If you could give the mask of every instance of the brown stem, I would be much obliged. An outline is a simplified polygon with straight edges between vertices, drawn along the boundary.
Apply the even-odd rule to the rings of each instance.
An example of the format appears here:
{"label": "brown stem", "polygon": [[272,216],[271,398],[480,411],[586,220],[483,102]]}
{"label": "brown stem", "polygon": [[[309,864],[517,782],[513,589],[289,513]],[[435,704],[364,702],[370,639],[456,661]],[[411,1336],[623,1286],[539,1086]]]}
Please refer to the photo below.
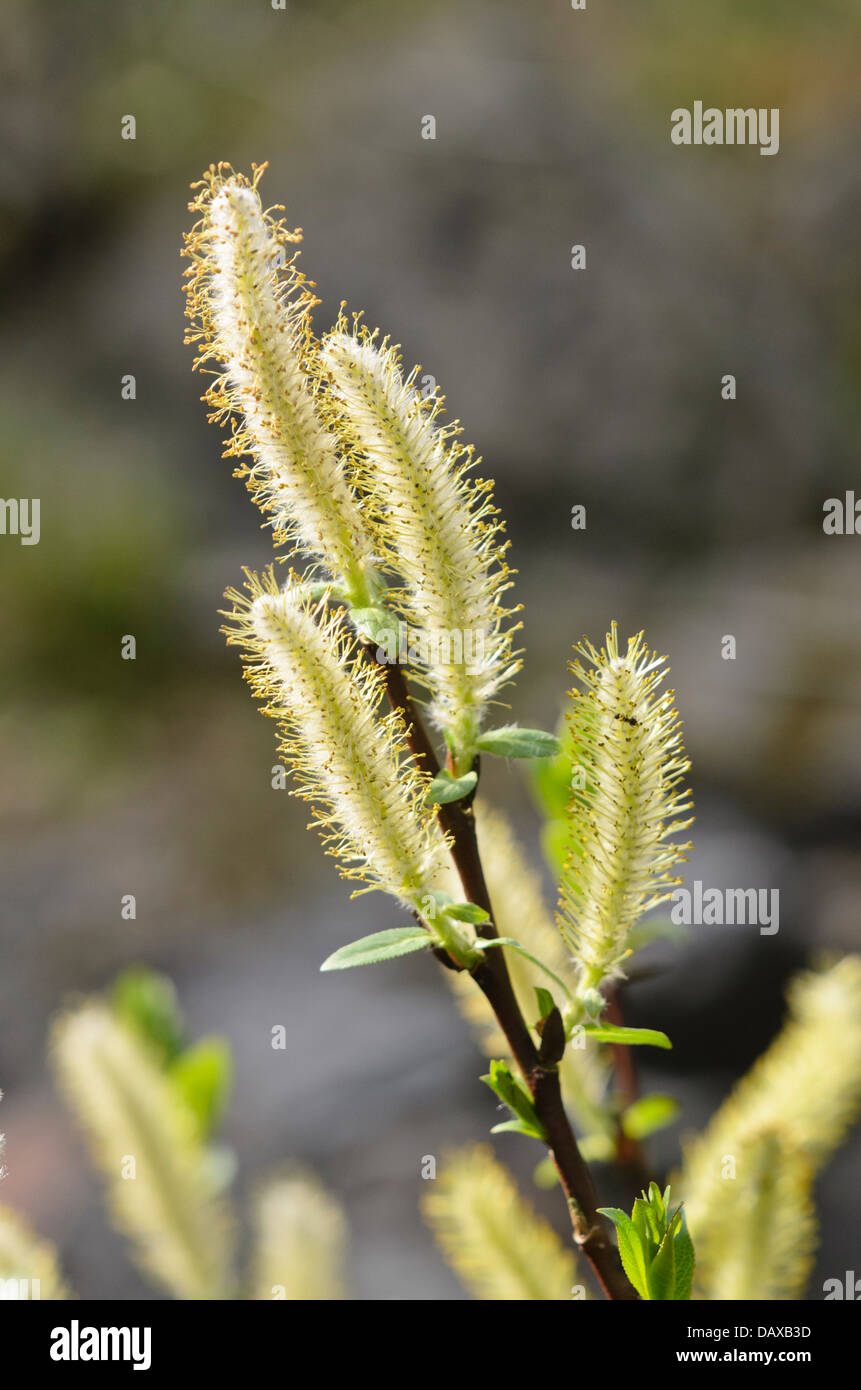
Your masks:
{"label": "brown stem", "polygon": [[[532,1096],[566,1199],[576,1244],[582,1249],[608,1299],[634,1301],[639,1297],[625,1274],[603,1218],[599,1215],[592,1177],[580,1153],[564,1107],[557,1065],[542,1064],[514,992],[502,949],[489,951],[471,974],[489,1002]],[[477,845],[473,795],[438,807],[440,824],[451,840],[450,850],[467,898],[486,910],[491,918],[477,929],[482,936],[491,940],[499,936],[493,921],[493,911]],[[388,699],[404,715],[409,746],[418,764],[434,777],[440,770],[436,754],[409,693],[402,669],[394,663],[385,667]],[[375,648],[368,646],[368,654],[375,657]]]}

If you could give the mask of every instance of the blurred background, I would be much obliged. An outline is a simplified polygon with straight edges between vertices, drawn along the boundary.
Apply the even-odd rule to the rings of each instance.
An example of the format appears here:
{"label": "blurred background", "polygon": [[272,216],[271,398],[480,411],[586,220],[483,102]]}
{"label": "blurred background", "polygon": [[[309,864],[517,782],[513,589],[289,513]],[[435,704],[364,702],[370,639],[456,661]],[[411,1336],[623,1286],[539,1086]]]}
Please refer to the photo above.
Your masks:
{"label": "blurred background", "polygon": [[[262,192],[305,231],[304,269],[319,283],[318,325],[328,327],[344,297],[436,377],[496,481],[524,608],[527,666],[511,696],[514,719],[552,727],[563,705],[570,645],[584,633],[600,641],[611,617],[669,655],[690,753],[697,820],[688,877],[712,886],[780,889],[780,933],[766,938],[750,927],[697,928],[685,950],[657,949],[654,974],[625,992],[628,1021],[665,1027],[676,1047],[641,1063],[642,1084],[672,1091],[684,1102],[682,1121],[652,1144],[655,1169],[675,1163],[680,1133],[698,1128],[779,1027],[786,977],[820,951],[858,949],[861,884],[861,539],[822,534],[823,502],[858,485],[861,288],[858,261],[861,6],[826,0],[643,0],[571,10],[568,0],[290,1],[282,13],[263,0],[80,0],[74,5],[8,0],[1,19],[2,496],[41,498],[41,543],[0,538],[2,964],[0,972],[0,1127],[8,1135],[3,1199],[59,1244],[69,1281],[82,1297],[153,1298],[105,1220],[96,1182],[46,1069],[45,1034],[55,1010],[141,960],[174,977],[193,1033],[223,1032],[236,1050],[236,1087],[224,1133],[238,1154],[240,1195],[288,1156],[309,1162],[346,1204],[352,1227],[351,1288],[359,1299],[463,1297],[417,1215],[421,1157],[486,1134],[497,1112],[477,1079],[481,1058],[439,972],[421,958],[332,978],[317,968],[336,945],[397,922],[393,905],[349,893],[306,829],[307,809],[271,786],[274,726],[260,718],[218,631],[222,591],[270,555],[269,539],[206,418],[184,337],[180,250],[190,183],[210,161],[270,162]],[[780,107],[780,152],[671,145],[668,113],[700,98],[706,105]],[[859,1260],[842,1204],[857,1199],[857,1138],[819,1182],[822,1245],[809,1296]],[[508,808],[539,865],[538,820],[518,766],[486,768],[486,793]],[[497,1146],[528,1188],[533,1152],[508,1135]],[[571,270],[571,245],[586,245],[587,269]],[[723,374],[737,376],[737,400],[721,400]],[[562,1216],[554,1193],[535,1197],[553,1220]],[[586,505],[587,530],[571,530],[573,505]],[[123,635],[136,636],[137,660],[120,659]],[[287,1027],[287,1051],[270,1048],[274,1025]],[[122,895],[136,895],[136,920],[121,919]],[[136,116],[136,141],[120,139],[124,115]],[[136,399],[121,399],[121,377],[136,376]],[[421,139],[423,116],[436,117],[436,140]],[[720,658],[725,635],[736,637],[737,659]],[[617,1195],[610,1175],[597,1173],[605,1201]]]}

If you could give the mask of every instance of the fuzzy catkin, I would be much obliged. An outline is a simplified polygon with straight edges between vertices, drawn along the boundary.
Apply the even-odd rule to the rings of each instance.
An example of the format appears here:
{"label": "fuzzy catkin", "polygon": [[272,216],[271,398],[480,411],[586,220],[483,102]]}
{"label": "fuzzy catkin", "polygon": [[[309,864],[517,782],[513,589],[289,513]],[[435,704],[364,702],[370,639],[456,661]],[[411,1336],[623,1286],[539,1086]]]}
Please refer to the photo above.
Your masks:
{"label": "fuzzy catkin", "polygon": [[475,1146],[444,1156],[440,1171],[422,1205],[424,1215],[446,1257],[472,1295],[480,1300],[535,1301],[570,1301],[576,1276],[575,1255],[521,1197],[509,1171],[495,1160],[488,1146]]}
{"label": "fuzzy catkin", "polygon": [[734,1153],[722,1155],[723,1166],[731,1159],[734,1173],[713,1190],[712,1201],[707,1206],[694,1198],[692,1215],[688,1206],[697,1259],[695,1281],[696,1293],[710,1301],[782,1301],[802,1298],[811,1269],[816,1241],[816,1222],[812,1199],[813,1168],[808,1155],[794,1146],[790,1133],[781,1130],[768,1131],[734,1141]]}
{"label": "fuzzy catkin", "polygon": [[224,166],[210,170],[192,207],[202,216],[186,240],[186,253],[192,260],[187,308],[193,327],[186,340],[200,343],[196,367],[213,361],[223,370],[205,394],[217,421],[232,415],[234,422],[226,453],[252,458],[240,469],[256,502],[272,521],[278,539],[301,547],[360,605],[370,603],[373,591],[371,544],[333,436],[322,426],[305,362],[311,335],[310,306],[315,302],[287,247],[298,238],[264,212],[256,186],[261,169],[251,181]]}
{"label": "fuzzy catkin", "polygon": [[[117,1227],[131,1239],[139,1263],[164,1287],[178,1298],[207,1300],[231,1296],[232,1229],[228,1210],[218,1191],[209,1156],[197,1138],[196,1121],[147,1050],[101,1003],[92,1001],[62,1016],[54,1025],[52,1054],[60,1085],[88,1139],[92,1157],[105,1179],[109,1203]],[[134,1177],[125,1170],[134,1162]]]}
{"label": "fuzzy catkin", "polygon": [[340,1206],[312,1174],[298,1171],[270,1181],[258,1192],[254,1205],[255,1246],[252,1263],[253,1297],[259,1300],[316,1301],[336,1301],[344,1298],[343,1270],[347,1240],[346,1219]]}
{"label": "fuzzy catkin", "polygon": [[6,1207],[0,1205],[0,1282],[17,1281],[26,1285],[26,1292],[21,1292],[21,1298],[37,1298],[43,1301],[65,1299],[69,1296],[60,1274],[57,1252],[51,1244],[35,1235],[17,1213]]}
{"label": "fuzzy catkin", "polygon": [[419,674],[429,691],[431,716],[445,732],[453,751],[456,770],[467,771],[474,758],[476,741],[489,703],[520,668],[519,655],[513,651],[513,610],[503,606],[502,597],[511,585],[502,528],[490,499],[490,484],[466,478],[474,463],[471,450],[457,443],[458,425],[441,428],[436,422],[444,404],[439,395],[424,400],[416,385],[419,368],[404,377],[397,349],[357,324],[351,333],[344,317],[320,347],[320,363],[330,388],[330,417],[356,449],[356,469],[367,498],[368,514],[381,564],[403,583],[393,596],[414,636],[413,645],[420,653]]}
{"label": "fuzzy catkin", "polygon": [[681,783],[690,763],[684,758],[680,723],[671,692],[656,689],[665,678],[665,659],[649,652],[641,634],[629,640],[625,651],[620,651],[617,626],[614,622],[600,652],[586,639],[574,650],[587,664],[577,660],[568,667],[581,685],[571,692],[572,706],[569,716],[575,759],[575,781],[569,813],[570,851],[560,882],[559,927],[579,966],[583,991],[596,990],[604,979],[620,974],[631,928],[644,913],[666,900],[679,880],[672,871],[691,845],[674,843],[673,837],[693,823],[685,814],[693,804]]}
{"label": "fuzzy catkin", "polygon": [[315,608],[294,584],[280,590],[271,573],[261,579],[251,575],[246,595],[230,591],[234,604],[227,640],[244,648],[246,676],[267,713],[279,720],[282,736],[281,750],[296,775],[296,792],[314,805],[313,815],[330,852],[339,859],[342,874],[389,893],[419,913],[428,911],[426,899],[444,869],[446,844],[432,808],[425,804],[428,781],[410,760],[403,719],[397,710],[378,718],[384,674],[362,656],[342,615]]}

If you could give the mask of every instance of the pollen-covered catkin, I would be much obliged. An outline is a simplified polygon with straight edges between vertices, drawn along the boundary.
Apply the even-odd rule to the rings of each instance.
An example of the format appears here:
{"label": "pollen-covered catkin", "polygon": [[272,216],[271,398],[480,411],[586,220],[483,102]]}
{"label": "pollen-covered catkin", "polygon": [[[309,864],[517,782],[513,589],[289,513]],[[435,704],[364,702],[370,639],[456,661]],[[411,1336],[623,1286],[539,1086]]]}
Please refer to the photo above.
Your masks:
{"label": "pollen-covered catkin", "polygon": [[433,809],[425,804],[428,781],[410,761],[403,720],[397,711],[378,717],[384,679],[381,670],[363,657],[342,614],[315,609],[294,583],[280,590],[271,573],[261,579],[250,575],[247,594],[228,593],[234,604],[227,639],[245,650],[246,674],[256,695],[265,702],[265,712],[278,719],[283,737],[282,751],[296,774],[298,794],[313,804],[313,815],[330,850],[340,860],[341,873],[389,893],[420,913],[444,867],[446,846]]}
{"label": "pollen-covered catkin", "polygon": [[509,1171],[495,1160],[489,1147],[481,1145],[456,1151],[444,1157],[439,1175],[423,1203],[423,1213],[445,1255],[473,1296],[482,1300],[527,1301],[570,1301],[576,1275],[575,1256],[549,1225],[523,1200]]}
{"label": "pollen-covered catkin", "polygon": [[[90,1001],[62,1016],[53,1027],[53,1058],[60,1085],[88,1138],[94,1161],[105,1178],[109,1201],[117,1226],[132,1240],[138,1260],[159,1283],[177,1297],[196,1300],[229,1297],[231,1292],[232,1234],[230,1218],[211,1161],[197,1133],[195,1117],[157,1065],[149,1050],[99,1001]],[[134,1164],[132,1173],[124,1171],[123,1164]]]}
{"label": "pollen-covered catkin", "polygon": [[679,1182],[697,1249],[699,1289],[708,1298],[801,1298],[810,1265],[816,1229],[811,1208],[811,1185],[861,1110],[861,957],[851,954],[822,970],[801,973],[793,979],[788,990],[789,1016],[780,1033],[722,1105],[702,1135],[687,1145]]}
{"label": "pollen-covered catkin", "polygon": [[253,1297],[260,1300],[283,1299],[290,1301],[336,1301],[344,1298],[344,1267],[347,1239],[347,1224],[343,1209],[312,1173],[298,1170],[268,1182],[257,1194],[254,1204],[255,1245],[252,1259]]}
{"label": "pollen-covered catkin", "polygon": [[575,755],[574,783],[569,811],[570,851],[561,879],[559,917],[560,929],[580,968],[581,993],[596,992],[605,978],[620,974],[631,928],[642,914],[667,899],[678,880],[673,871],[691,845],[676,843],[672,837],[693,823],[685,814],[693,804],[681,784],[689,765],[683,753],[681,726],[671,692],[656,689],[665,678],[665,659],[649,652],[641,634],[628,640],[626,651],[620,651],[617,626],[613,623],[600,652],[586,639],[574,650],[587,664],[577,660],[568,667],[581,686],[571,692],[572,706],[569,716]]}
{"label": "pollen-covered catkin", "polygon": [[418,367],[404,378],[397,349],[355,323],[351,332],[343,315],[335,329],[321,344],[320,361],[330,388],[330,412],[333,423],[353,443],[357,468],[368,503],[369,522],[382,565],[403,582],[395,596],[411,632],[411,648],[418,653],[418,673],[430,691],[430,713],[449,739],[456,771],[468,771],[488,703],[518,670],[521,662],[513,649],[513,610],[503,606],[502,597],[511,585],[502,527],[490,499],[491,484],[466,478],[474,463],[471,450],[458,443],[459,426],[441,427],[436,423],[444,403],[438,394],[425,400],[417,387]]}

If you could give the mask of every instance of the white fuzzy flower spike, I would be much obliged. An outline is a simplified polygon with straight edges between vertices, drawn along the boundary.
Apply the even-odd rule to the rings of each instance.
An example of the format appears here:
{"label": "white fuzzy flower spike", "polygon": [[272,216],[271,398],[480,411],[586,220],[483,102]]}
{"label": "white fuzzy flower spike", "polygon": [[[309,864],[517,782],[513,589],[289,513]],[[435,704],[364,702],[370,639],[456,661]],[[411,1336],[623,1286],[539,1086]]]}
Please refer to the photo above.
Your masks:
{"label": "white fuzzy flower spike", "polygon": [[444,864],[446,844],[432,808],[425,805],[428,780],[410,761],[403,721],[398,711],[377,718],[385,678],[381,670],[366,660],[358,649],[343,614],[314,608],[292,582],[280,591],[271,572],[262,578],[249,575],[248,594],[227,593],[234,604],[227,640],[246,649],[246,675],[256,695],[266,702],[264,712],[278,719],[284,736],[281,750],[297,776],[297,793],[314,804],[313,816],[330,851],[341,860],[341,874],[388,892],[418,912]]}
{"label": "white fuzzy flower spike", "polygon": [[210,1157],[198,1137],[194,1113],[184,1104],[150,1052],[101,1002],[89,1001],[58,1019],[53,1030],[53,1058],[60,1085],[88,1138],[94,1161],[103,1173],[115,1224],[132,1239],[139,1263],[176,1297],[193,1300],[229,1298],[232,1290],[232,1220]]}
{"label": "white fuzzy flower spike", "polygon": [[333,422],[355,446],[355,460],[368,501],[370,522],[382,566],[402,579],[402,615],[417,634],[421,678],[430,690],[432,716],[446,734],[457,773],[470,768],[486,707],[521,664],[513,648],[512,610],[502,606],[501,597],[511,586],[502,525],[490,500],[491,483],[465,477],[476,461],[471,449],[458,444],[459,425],[438,426],[444,400],[438,393],[425,400],[416,385],[419,367],[404,378],[397,348],[354,321],[352,332],[342,313],[335,330],[321,344],[320,361],[331,388]]}
{"label": "white fuzzy flower spike", "polygon": [[495,1160],[489,1147],[483,1145],[456,1151],[445,1158],[437,1181],[427,1185],[433,1190],[422,1200],[423,1213],[447,1259],[474,1297],[487,1301],[570,1301],[577,1274],[574,1253],[520,1195],[511,1173]]}
{"label": "white fuzzy flower spike", "polygon": [[641,634],[628,640],[626,652],[620,652],[617,627],[614,622],[601,652],[585,639],[575,650],[589,665],[585,668],[578,659],[568,667],[583,687],[572,691],[573,708],[569,716],[575,748],[575,784],[570,808],[571,852],[560,882],[559,926],[580,967],[581,993],[595,1003],[595,994],[604,979],[620,974],[630,931],[640,916],[666,899],[679,881],[672,871],[691,846],[671,839],[693,822],[683,817],[692,804],[681,783],[690,764],[684,757],[680,721],[673,704],[673,692],[657,690],[666,675],[665,659],[649,652]]}
{"label": "white fuzzy flower spike", "polygon": [[[797,974],[788,988],[789,1016],[780,1033],[715,1114],[704,1133],[686,1146],[682,1173],[672,1181],[684,1199],[697,1256],[699,1290],[707,1298],[797,1298],[803,1296],[815,1231],[810,1205],[810,1184],[832,1156],[861,1110],[861,956],[849,955],[822,970]],[[780,1158],[756,1164],[757,1151],[779,1140]]]}
{"label": "white fuzzy flower spike", "polygon": [[202,216],[186,239],[186,253],[192,260],[186,313],[194,325],[186,341],[200,343],[195,368],[213,361],[223,369],[204,397],[213,408],[212,420],[234,419],[226,454],[252,457],[252,463],[237,468],[259,506],[271,518],[277,541],[302,546],[345,591],[350,602],[365,607],[376,599],[369,538],[331,434],[321,425],[305,363],[310,337],[310,309],[315,300],[289,249],[301,237],[264,212],[256,186],[265,166],[255,169],[252,181],[222,165],[210,169],[191,208]]}

